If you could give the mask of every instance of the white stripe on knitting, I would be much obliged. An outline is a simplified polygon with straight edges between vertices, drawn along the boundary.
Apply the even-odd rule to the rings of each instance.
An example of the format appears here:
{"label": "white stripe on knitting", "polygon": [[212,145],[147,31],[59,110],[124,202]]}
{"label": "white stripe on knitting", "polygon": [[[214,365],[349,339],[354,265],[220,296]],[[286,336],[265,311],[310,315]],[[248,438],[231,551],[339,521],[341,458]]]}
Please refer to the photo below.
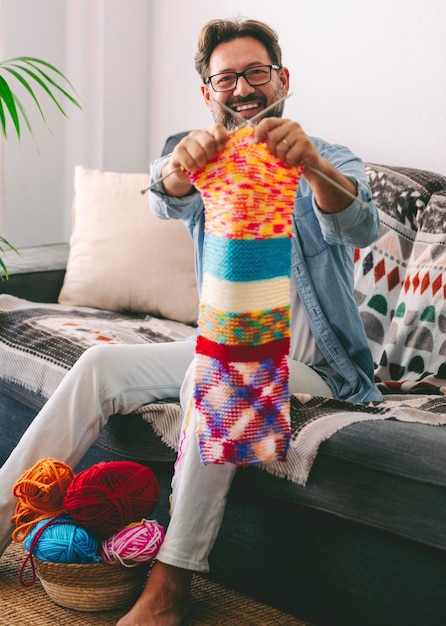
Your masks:
{"label": "white stripe on knitting", "polygon": [[203,279],[201,302],[217,310],[229,313],[240,313],[267,310],[290,305],[290,278],[282,277],[264,280],[243,282],[235,282],[217,278],[205,272]]}

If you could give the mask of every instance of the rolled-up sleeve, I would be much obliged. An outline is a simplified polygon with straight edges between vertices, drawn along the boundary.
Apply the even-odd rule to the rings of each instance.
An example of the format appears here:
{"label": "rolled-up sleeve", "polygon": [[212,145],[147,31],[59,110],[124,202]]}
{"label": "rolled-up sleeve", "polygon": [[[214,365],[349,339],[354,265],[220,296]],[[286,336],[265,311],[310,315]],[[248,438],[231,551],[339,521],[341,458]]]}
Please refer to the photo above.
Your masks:
{"label": "rolled-up sleeve", "polygon": [[322,156],[344,175],[352,180],[357,188],[356,195],[359,201],[354,200],[344,209],[337,213],[326,213],[321,211],[313,198],[313,207],[317,215],[324,239],[331,244],[349,244],[355,247],[366,247],[376,240],[379,234],[380,225],[378,212],[372,198],[372,194],[363,162],[344,146],[323,144],[325,145],[320,151]]}
{"label": "rolled-up sleeve", "polygon": [[181,198],[174,197],[166,194],[163,182],[158,182],[162,176],[162,170],[165,163],[169,160],[170,156],[166,156],[152,162],[150,166],[150,185],[156,183],[149,193],[149,204],[152,211],[155,215],[161,219],[183,219],[187,218],[195,199],[199,196],[198,192],[189,195]]}

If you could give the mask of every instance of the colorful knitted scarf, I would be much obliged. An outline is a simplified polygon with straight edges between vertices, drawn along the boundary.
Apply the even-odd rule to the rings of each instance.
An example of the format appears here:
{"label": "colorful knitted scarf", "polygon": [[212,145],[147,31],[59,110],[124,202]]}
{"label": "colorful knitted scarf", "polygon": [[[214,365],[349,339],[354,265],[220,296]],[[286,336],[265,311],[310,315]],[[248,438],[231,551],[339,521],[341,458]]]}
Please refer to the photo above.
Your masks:
{"label": "colorful knitted scarf", "polygon": [[190,176],[195,187],[201,192],[205,209],[204,271],[198,323],[194,400],[198,415],[198,441],[201,460],[204,464],[230,462],[238,465],[267,462],[285,458],[290,438],[289,411],[288,360],[290,337],[290,287],[292,212],[301,170],[287,167],[282,161],[272,156],[265,145],[254,143],[252,129],[244,126],[231,135],[223,151],[203,168]]}

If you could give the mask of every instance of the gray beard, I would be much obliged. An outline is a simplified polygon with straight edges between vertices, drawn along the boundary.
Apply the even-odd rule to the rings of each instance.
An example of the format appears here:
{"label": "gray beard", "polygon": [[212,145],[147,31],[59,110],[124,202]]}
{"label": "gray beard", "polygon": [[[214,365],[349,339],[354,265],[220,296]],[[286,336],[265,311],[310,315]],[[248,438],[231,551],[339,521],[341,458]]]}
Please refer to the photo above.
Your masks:
{"label": "gray beard", "polygon": [[[215,101],[212,105],[212,112],[215,122],[223,124],[228,131],[234,130],[243,124],[241,120],[237,119],[227,112]],[[276,117],[281,118],[283,114],[285,104],[283,100],[274,107],[269,110],[263,115],[263,114],[257,118],[254,123],[256,124],[265,117]],[[284,96],[282,88],[280,86],[273,95],[271,102],[272,103]],[[270,105],[266,102],[266,106]]]}

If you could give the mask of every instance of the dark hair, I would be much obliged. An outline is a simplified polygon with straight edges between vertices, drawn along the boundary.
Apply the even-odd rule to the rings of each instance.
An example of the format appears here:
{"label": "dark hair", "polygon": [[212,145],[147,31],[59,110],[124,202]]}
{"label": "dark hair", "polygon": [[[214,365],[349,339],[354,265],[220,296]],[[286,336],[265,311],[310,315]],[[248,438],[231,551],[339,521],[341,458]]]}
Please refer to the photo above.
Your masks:
{"label": "dark hair", "polygon": [[195,56],[195,67],[204,83],[209,76],[209,65],[211,54],[218,45],[242,37],[252,37],[256,39],[265,46],[268,53],[273,64],[282,65],[282,53],[278,41],[278,36],[276,32],[265,23],[255,20],[245,20],[241,18],[231,19],[214,19],[207,23],[201,30],[198,41],[198,50]]}

